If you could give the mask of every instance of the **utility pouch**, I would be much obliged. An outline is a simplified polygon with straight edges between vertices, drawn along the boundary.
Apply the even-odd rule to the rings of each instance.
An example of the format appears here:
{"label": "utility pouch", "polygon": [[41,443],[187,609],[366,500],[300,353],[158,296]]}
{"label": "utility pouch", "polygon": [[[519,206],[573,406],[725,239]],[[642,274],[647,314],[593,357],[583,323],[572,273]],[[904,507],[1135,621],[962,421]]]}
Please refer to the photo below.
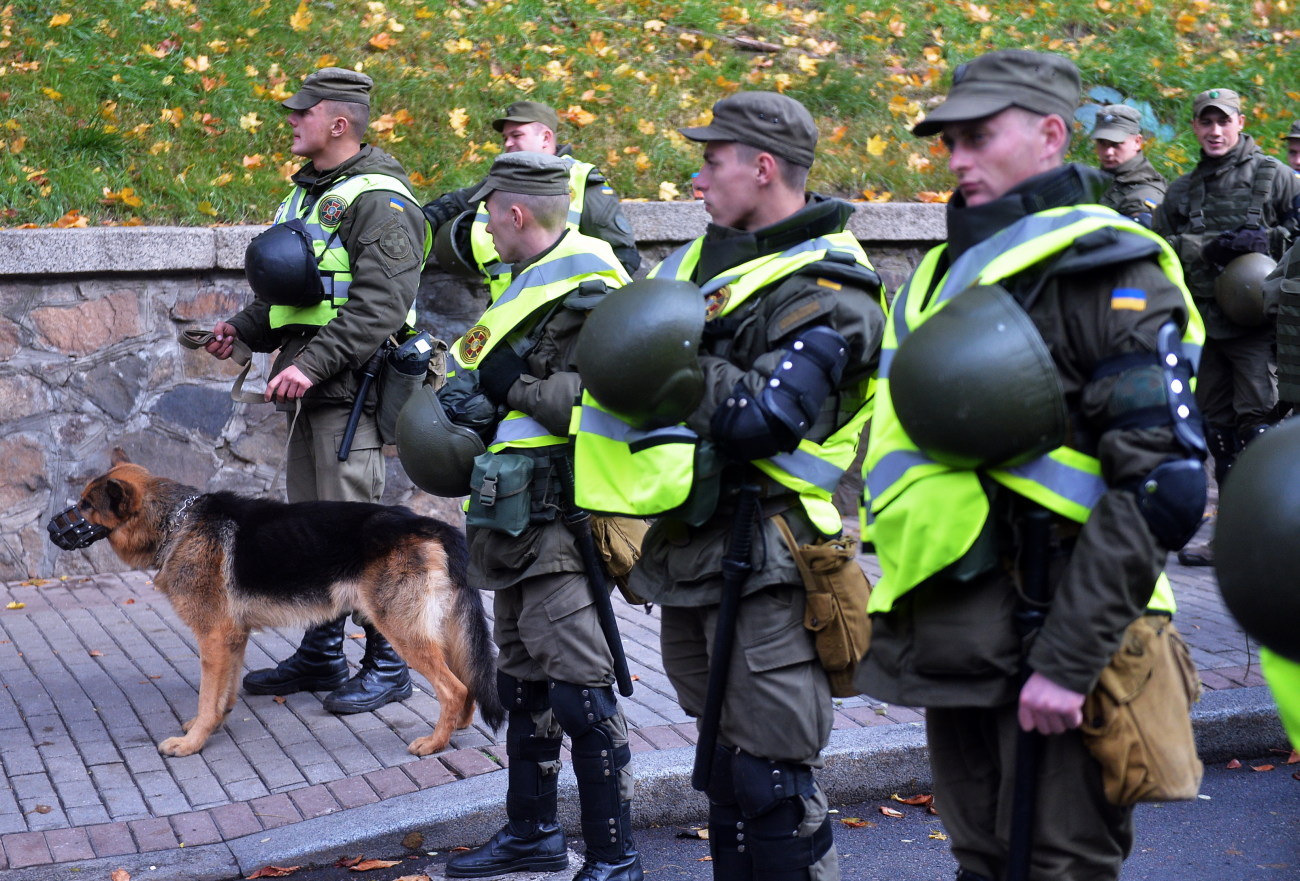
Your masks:
{"label": "utility pouch", "polygon": [[636,605],[649,605],[648,601],[628,589],[628,577],[633,567],[641,555],[642,544],[650,523],[640,518],[593,515],[591,521],[593,538],[606,570],[626,601]]}
{"label": "utility pouch", "polygon": [[1081,733],[1085,744],[1101,766],[1105,798],[1115,805],[1195,799],[1204,769],[1197,755],[1190,719],[1190,705],[1200,698],[1200,681],[1186,645],[1166,614],[1150,613],[1139,618],[1127,628],[1123,641],[1084,703]]}
{"label": "utility pouch", "polygon": [[470,493],[466,522],[467,526],[490,529],[517,537],[528,527],[530,520],[530,488],[534,460],[523,455],[486,451],[475,457],[470,482]]}
{"label": "utility pouch", "polygon": [[819,661],[828,674],[833,697],[851,697],[860,692],[853,684],[854,672],[869,647],[871,623],[866,610],[872,586],[856,559],[856,544],[851,538],[841,537],[811,544],[798,545],[783,517],[777,516],[775,520],[798,566],[806,591],[804,626],[812,632]]}

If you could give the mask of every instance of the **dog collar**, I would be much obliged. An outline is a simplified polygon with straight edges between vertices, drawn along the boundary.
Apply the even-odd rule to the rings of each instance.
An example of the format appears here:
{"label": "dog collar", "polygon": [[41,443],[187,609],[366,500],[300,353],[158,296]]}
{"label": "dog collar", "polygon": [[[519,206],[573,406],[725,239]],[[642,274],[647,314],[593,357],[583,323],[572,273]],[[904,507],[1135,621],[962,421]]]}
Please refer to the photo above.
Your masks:
{"label": "dog collar", "polygon": [[188,510],[199,497],[197,494],[185,498],[170,515],[164,530],[168,535],[175,529],[183,523],[186,518]]}

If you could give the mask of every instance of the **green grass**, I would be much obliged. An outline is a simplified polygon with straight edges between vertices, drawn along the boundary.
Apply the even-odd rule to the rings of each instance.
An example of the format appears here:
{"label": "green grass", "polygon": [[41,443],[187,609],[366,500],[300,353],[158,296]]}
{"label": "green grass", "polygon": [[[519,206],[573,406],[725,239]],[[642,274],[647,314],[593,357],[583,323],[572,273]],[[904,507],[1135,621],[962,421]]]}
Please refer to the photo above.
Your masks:
{"label": "green grass", "polygon": [[[669,183],[685,198],[700,149],[676,134],[676,127],[705,120],[713,101],[738,88],[780,89],[806,103],[823,134],[812,187],[849,198],[936,199],[952,186],[943,152],[906,129],[945,90],[955,65],[991,48],[1024,47],[1061,52],[1080,64],[1086,92],[1117,95],[1150,109],[1165,131],[1147,150],[1157,168],[1171,176],[1189,170],[1198,152],[1187,125],[1192,95],[1211,86],[1235,88],[1247,99],[1248,130],[1273,154],[1284,153],[1279,137],[1300,109],[1300,53],[1286,49],[1300,34],[1296,0],[1080,0],[912,4],[904,17],[888,2],[759,2],[755,0],[330,0],[18,0],[0,9],[0,225],[137,223],[202,225],[267,221],[299,160],[288,153],[289,131],[278,101],[322,63],[362,68],[376,79],[371,140],[403,161],[423,198],[476,181],[498,148],[489,122],[508,102],[525,97],[552,103],[564,114],[560,140],[575,143],[577,155],[602,167],[624,198],[659,199]],[[1081,129],[1071,157],[1091,162],[1091,142]]]}

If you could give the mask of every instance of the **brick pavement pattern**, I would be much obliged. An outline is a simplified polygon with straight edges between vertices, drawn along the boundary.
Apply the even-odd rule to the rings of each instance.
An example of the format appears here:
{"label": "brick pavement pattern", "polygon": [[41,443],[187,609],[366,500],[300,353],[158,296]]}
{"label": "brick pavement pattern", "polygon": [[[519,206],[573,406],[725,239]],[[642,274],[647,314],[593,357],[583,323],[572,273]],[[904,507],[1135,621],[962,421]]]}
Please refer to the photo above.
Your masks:
{"label": "brick pavement pattern", "polygon": [[[220,842],[498,770],[504,763],[504,746],[480,721],[454,735],[448,751],[420,759],[406,752],[407,743],[435,723],[439,706],[421,677],[412,698],[371,713],[340,717],[324,712],[321,693],[281,697],[241,695],[234,711],[198,756],[163,758],[155,743],[180,732],[181,722],[196,710],[199,668],[192,637],[144,572],[8,583],[0,592],[0,869],[50,865]],[[1171,556],[1169,568],[1181,606],[1177,620],[1208,690],[1262,685],[1254,646],[1230,618],[1219,596],[1212,569],[1183,568]],[[634,753],[693,745],[695,725],[679,708],[658,654],[659,613],[617,601],[615,605],[636,687],[634,697],[623,699]],[[921,712],[860,697],[837,701],[836,729],[872,727],[919,721]],[[254,634],[246,659],[248,670],[268,666],[294,652],[300,633],[276,630]],[[363,650],[359,641],[350,640],[346,651],[355,668]],[[862,563],[873,578],[879,574],[873,557],[863,556]]]}

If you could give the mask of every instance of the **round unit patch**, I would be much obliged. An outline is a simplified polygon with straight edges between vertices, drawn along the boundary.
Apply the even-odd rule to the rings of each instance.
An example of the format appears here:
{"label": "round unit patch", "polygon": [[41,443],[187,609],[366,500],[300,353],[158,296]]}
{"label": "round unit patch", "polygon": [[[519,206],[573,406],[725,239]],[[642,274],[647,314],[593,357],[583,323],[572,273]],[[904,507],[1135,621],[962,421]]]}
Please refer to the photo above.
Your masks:
{"label": "round unit patch", "polygon": [[731,294],[731,285],[726,285],[705,295],[706,314],[705,320],[710,321],[722,314],[728,304]]}
{"label": "round unit patch", "polygon": [[490,329],[483,325],[477,325],[467,330],[462,339],[461,350],[461,361],[468,365],[474,364],[479,358],[491,335]]}
{"label": "round unit patch", "polygon": [[348,203],[341,197],[337,195],[328,195],[319,202],[318,214],[322,226],[333,227],[339,223],[347,207]]}

